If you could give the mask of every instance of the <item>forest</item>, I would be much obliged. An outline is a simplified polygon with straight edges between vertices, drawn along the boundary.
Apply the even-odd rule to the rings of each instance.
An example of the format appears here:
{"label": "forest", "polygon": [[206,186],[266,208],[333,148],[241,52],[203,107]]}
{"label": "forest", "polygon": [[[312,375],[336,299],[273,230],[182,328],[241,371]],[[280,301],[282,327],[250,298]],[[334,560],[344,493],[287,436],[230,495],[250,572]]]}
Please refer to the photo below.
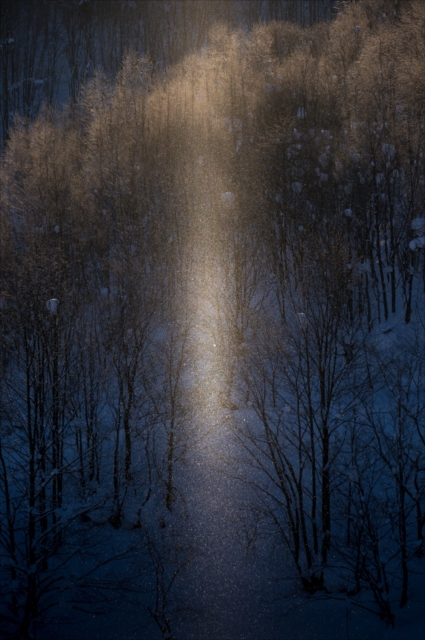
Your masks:
{"label": "forest", "polygon": [[[330,640],[329,617],[335,616],[335,638],[417,640],[423,635],[425,494],[425,5],[421,0],[355,0],[337,3],[317,0],[103,0],[6,0],[1,3],[0,44],[1,149],[0,168],[0,636],[18,640],[83,637],[230,640],[242,638]],[[308,627],[309,610],[321,624]]]}

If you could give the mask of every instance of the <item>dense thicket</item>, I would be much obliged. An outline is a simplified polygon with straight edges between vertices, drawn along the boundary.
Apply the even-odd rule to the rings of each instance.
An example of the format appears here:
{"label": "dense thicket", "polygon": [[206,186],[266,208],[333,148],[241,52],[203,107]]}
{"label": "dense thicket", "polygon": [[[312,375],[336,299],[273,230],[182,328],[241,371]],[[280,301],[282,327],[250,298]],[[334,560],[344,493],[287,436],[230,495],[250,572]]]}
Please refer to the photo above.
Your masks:
{"label": "dense thicket", "polygon": [[[396,0],[346,3],[335,20],[304,28],[288,22],[255,23],[247,30],[220,23],[208,32],[207,46],[156,74],[154,59],[127,52],[115,77],[110,77],[113,66],[103,61],[80,95],[72,94],[72,108],[59,113],[46,107],[34,121],[17,116],[1,163],[0,345],[2,374],[0,390],[1,593],[7,630],[29,637],[36,623],[58,604],[56,585],[65,581],[63,567],[70,563],[78,576],[64,587],[70,603],[78,602],[84,591],[99,608],[111,576],[104,573],[104,538],[131,526],[136,532],[110,560],[125,554],[157,554],[160,544],[150,530],[154,514],[184,510],[184,488],[178,482],[180,465],[198,440],[195,364],[200,317],[213,338],[223,382],[219,409],[228,410],[245,401],[252,407],[247,419],[234,421],[233,435],[240,446],[237,469],[247,463],[240,479],[250,487],[248,529],[271,524],[305,593],[347,597],[394,623],[394,599],[403,607],[409,596],[409,576],[422,540],[424,524],[424,397],[425,177],[425,9],[422,2],[405,3],[400,12]],[[153,616],[163,634],[170,632],[166,598],[157,598]],[[142,577],[123,573],[126,589],[138,592]],[[143,11],[148,3],[114,3],[114,10]],[[87,536],[90,540],[90,572],[78,564],[88,553]],[[155,593],[169,594],[164,575]],[[187,561],[173,556],[169,566],[181,566]],[[197,2],[198,11],[207,11],[212,3]],[[96,4],[85,2],[72,18]],[[104,1],[97,17],[113,7]],[[96,589],[89,579],[99,569]]]}
{"label": "dense thicket", "polygon": [[1,140],[5,140],[15,113],[33,119],[43,104],[54,106],[76,100],[80,87],[92,77],[95,70],[102,69],[113,79],[121,64],[123,56],[130,49],[148,57],[154,70],[158,72],[179,61],[185,55],[199,50],[208,43],[208,34],[213,24],[223,22],[232,27],[244,25],[246,29],[259,20],[292,20],[306,25],[330,17],[332,1],[326,0],[219,0],[99,0],[2,0],[0,7],[0,115],[2,123]]}

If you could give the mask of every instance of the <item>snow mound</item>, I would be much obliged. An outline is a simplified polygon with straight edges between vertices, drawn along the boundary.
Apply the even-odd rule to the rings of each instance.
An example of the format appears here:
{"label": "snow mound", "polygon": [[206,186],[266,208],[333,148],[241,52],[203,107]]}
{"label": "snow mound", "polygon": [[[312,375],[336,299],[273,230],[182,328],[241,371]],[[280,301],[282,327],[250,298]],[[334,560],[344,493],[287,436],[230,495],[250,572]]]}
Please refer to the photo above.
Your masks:
{"label": "snow mound", "polygon": [[369,262],[365,261],[367,262],[361,263],[360,262],[357,266],[357,270],[362,273],[372,272],[371,271],[371,270]]}
{"label": "snow mound", "polygon": [[235,201],[235,197],[234,193],[229,191],[222,194],[222,199],[225,203],[227,207],[231,207],[234,203]]}
{"label": "snow mound", "polygon": [[412,231],[414,231],[417,236],[421,236],[425,234],[425,218],[417,218],[412,221],[411,226]]}
{"label": "snow mound", "polygon": [[56,314],[57,312],[59,302],[58,299],[54,298],[47,301],[46,306],[47,310],[53,314]]}
{"label": "snow mound", "polygon": [[412,240],[409,244],[409,248],[413,251],[415,251],[419,249],[425,248],[425,236],[423,236]]}
{"label": "snow mound", "polygon": [[394,157],[395,153],[395,148],[393,145],[389,144],[383,144],[382,147],[382,151],[385,156],[388,160],[390,160]]}

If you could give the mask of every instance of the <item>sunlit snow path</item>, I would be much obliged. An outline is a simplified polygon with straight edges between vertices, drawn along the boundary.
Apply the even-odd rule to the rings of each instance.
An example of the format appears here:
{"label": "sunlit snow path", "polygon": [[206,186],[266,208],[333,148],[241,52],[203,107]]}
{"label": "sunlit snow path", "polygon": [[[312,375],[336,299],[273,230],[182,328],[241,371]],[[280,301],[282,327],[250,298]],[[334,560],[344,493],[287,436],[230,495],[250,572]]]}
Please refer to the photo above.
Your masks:
{"label": "sunlit snow path", "polygon": [[[238,399],[232,393],[233,379],[232,345],[226,343],[229,334],[221,331],[220,314],[220,301],[225,286],[221,274],[220,262],[223,246],[208,240],[208,233],[206,238],[196,237],[198,260],[194,261],[189,311],[193,325],[193,382],[190,401],[195,405],[196,427],[204,436],[190,455],[186,472],[184,491],[189,514],[187,535],[194,548],[194,558],[188,569],[180,595],[188,607],[193,609],[174,630],[178,639],[253,638],[264,637],[268,614],[261,600],[268,588],[264,565],[258,569],[258,558],[246,554],[238,538],[237,531],[243,488],[225,473],[227,467],[225,461],[234,452],[235,444],[231,436],[232,423],[238,413],[233,402]],[[268,637],[273,637],[268,627]]]}
{"label": "sunlit snow path", "polygon": [[260,608],[254,589],[255,578],[252,563],[245,556],[237,541],[235,516],[237,512],[239,497],[233,482],[222,475],[213,468],[214,458],[219,456],[227,446],[226,435],[218,417],[211,416],[210,425],[218,430],[208,438],[208,451],[199,454],[198,460],[190,465],[190,486],[186,487],[188,494],[188,503],[190,515],[190,535],[195,545],[195,557],[186,577],[184,595],[188,605],[193,607],[199,611],[199,616],[191,616],[177,637],[196,638],[239,638],[258,637],[253,628],[255,621],[249,613],[255,611],[255,618]]}

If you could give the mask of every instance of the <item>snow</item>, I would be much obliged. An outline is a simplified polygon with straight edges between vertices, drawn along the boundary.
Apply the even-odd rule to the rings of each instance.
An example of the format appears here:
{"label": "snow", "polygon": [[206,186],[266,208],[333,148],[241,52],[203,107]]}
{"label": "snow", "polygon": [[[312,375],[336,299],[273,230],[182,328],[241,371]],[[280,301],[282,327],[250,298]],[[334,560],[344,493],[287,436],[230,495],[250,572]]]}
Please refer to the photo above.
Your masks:
{"label": "snow", "polygon": [[[297,315],[298,323],[299,321],[300,326],[304,327],[307,325],[308,321],[307,315],[303,312],[298,312]],[[285,405],[288,406],[290,405]]]}
{"label": "snow", "polygon": [[420,236],[425,234],[425,218],[417,218],[412,221],[411,226],[412,231],[414,231],[416,235]]}
{"label": "snow", "polygon": [[223,193],[221,197],[225,204],[228,208],[232,207],[235,202],[235,195],[234,193],[229,191],[230,192],[227,192]]}
{"label": "snow", "polygon": [[395,149],[394,145],[390,144],[383,144],[382,147],[382,151],[385,156],[388,160],[390,160],[394,157],[395,153]]}
{"label": "snow", "polygon": [[58,299],[54,298],[51,299],[46,302],[46,306],[47,310],[53,314],[56,314],[58,309],[59,302]]}
{"label": "snow", "polygon": [[417,238],[409,242],[409,247],[412,251],[416,251],[419,249],[425,248],[425,235],[421,237]]}
{"label": "snow", "polygon": [[[82,572],[79,564],[90,563],[90,556],[110,557],[112,549],[136,548],[139,550],[127,560],[132,569],[144,567],[136,592],[128,594],[128,603],[110,594],[110,606],[115,604],[115,611],[107,610],[103,618],[93,615],[83,617],[83,624],[70,624],[59,630],[53,627],[42,633],[43,640],[102,637],[103,640],[120,638],[135,640],[137,637],[215,640],[216,638],[290,640],[389,639],[423,638],[423,587],[418,583],[423,574],[422,547],[410,542],[412,571],[408,607],[399,611],[394,590],[388,596],[396,616],[396,630],[392,630],[372,613],[360,608],[363,605],[376,607],[370,587],[357,597],[348,595],[352,576],[338,554],[345,543],[340,528],[346,527],[349,517],[344,510],[352,507],[352,524],[366,523],[362,515],[369,515],[372,524],[382,516],[382,547],[398,544],[397,532],[391,537],[385,532],[392,527],[396,515],[385,513],[396,504],[394,485],[384,483],[397,481],[397,464],[392,464],[387,472],[382,463],[377,480],[372,477],[380,455],[375,441],[372,446],[363,437],[373,441],[372,429],[367,423],[369,410],[373,418],[373,428],[379,432],[382,420],[382,438],[384,442],[388,430],[392,448],[400,441],[399,422],[391,423],[391,411],[405,411],[401,404],[418,403],[419,391],[406,390],[406,400],[397,403],[396,392],[389,384],[386,396],[384,375],[398,374],[404,385],[412,363],[419,349],[408,349],[408,342],[397,342],[409,329],[416,330],[415,317],[408,328],[403,317],[390,314],[387,322],[379,324],[373,316],[359,331],[348,322],[328,351],[345,384],[329,412],[335,459],[316,471],[319,480],[323,470],[340,475],[335,478],[332,514],[332,556],[325,569],[327,592],[305,594],[290,555],[284,549],[284,537],[291,535],[291,527],[285,527],[285,501],[279,492],[279,481],[268,496],[277,501],[277,517],[283,536],[263,516],[268,497],[265,491],[257,502],[262,489],[257,459],[245,465],[250,447],[264,447],[265,459],[271,461],[267,448],[275,437],[282,437],[278,464],[304,473],[305,502],[311,501],[312,492],[309,477],[312,462],[308,419],[312,430],[320,435],[320,421],[325,409],[315,390],[315,362],[322,358],[320,350],[315,351],[314,335],[321,330],[315,312],[314,289],[307,275],[321,273],[316,268],[315,240],[325,228],[319,226],[330,220],[327,232],[335,222],[342,231],[360,231],[361,204],[342,194],[351,194],[352,185],[344,185],[343,163],[335,162],[340,194],[331,202],[297,200],[304,207],[293,207],[304,186],[300,180],[318,164],[314,186],[304,179],[308,193],[333,174],[321,172],[335,158],[327,141],[332,139],[330,131],[322,130],[322,137],[295,130],[270,134],[284,159],[287,149],[292,169],[282,176],[282,182],[267,189],[265,199],[289,246],[284,286],[280,282],[279,265],[266,262],[268,256],[260,254],[259,287],[247,304],[248,330],[235,311],[234,298],[241,298],[258,285],[247,278],[248,287],[241,293],[231,282],[234,254],[246,243],[253,245],[254,233],[246,234],[245,226],[231,247],[226,244],[227,225],[234,233],[237,209],[242,209],[247,199],[224,156],[215,156],[215,143],[196,145],[196,134],[191,139],[183,175],[179,173],[176,191],[184,181],[192,210],[196,211],[196,223],[191,219],[187,274],[183,267],[170,274],[165,303],[180,302],[178,287],[184,282],[188,293],[182,296],[184,312],[190,318],[188,367],[184,374],[184,394],[178,394],[175,408],[180,417],[184,410],[188,416],[183,433],[195,435],[174,480],[182,492],[170,514],[161,502],[167,459],[163,457],[170,419],[164,398],[169,372],[164,375],[161,358],[168,363],[174,359],[172,334],[178,323],[173,315],[170,322],[171,328],[162,326],[162,314],[155,311],[153,326],[149,328],[149,356],[134,387],[138,402],[132,422],[135,472],[129,482],[120,477],[123,504],[125,503],[120,526],[111,519],[113,451],[115,443],[120,465],[124,461],[124,440],[117,428],[123,410],[122,390],[114,376],[114,367],[123,362],[123,371],[132,369],[133,348],[138,339],[137,329],[128,329],[125,314],[131,313],[133,299],[115,286],[121,267],[125,278],[134,278],[136,295],[144,291],[143,273],[137,267],[133,274],[130,269],[136,264],[143,222],[139,228],[117,219],[115,204],[100,186],[89,197],[106,219],[107,209],[100,209],[104,202],[111,212],[111,227],[107,218],[102,225],[112,236],[118,227],[124,241],[116,253],[114,249],[98,256],[99,265],[92,265],[98,271],[89,295],[83,298],[84,313],[68,325],[69,334],[61,334],[60,342],[72,344],[75,336],[75,352],[70,352],[70,362],[78,362],[69,378],[71,386],[84,386],[81,396],[90,397],[90,381],[98,375],[91,367],[99,366],[100,376],[99,409],[92,423],[99,426],[102,440],[98,456],[102,467],[102,490],[95,482],[80,483],[78,464],[69,467],[68,491],[63,508],[56,508],[53,501],[51,511],[61,523],[74,519],[83,545],[63,546],[63,558],[70,558],[76,549],[82,558],[72,559],[57,571],[53,563],[47,567],[59,575],[54,597],[64,599],[58,603],[62,615],[76,623],[76,613],[67,592],[76,587]],[[155,602],[155,584],[161,579],[161,570],[175,572],[175,557],[182,549],[189,549],[186,569],[172,594],[174,608],[163,612],[162,624],[173,620],[173,633],[149,620],[147,607]],[[16,414],[16,422],[1,442],[3,448],[7,437],[7,454],[21,464],[12,466],[11,480],[17,493],[25,475],[25,456],[22,459],[19,439],[27,422]],[[80,407],[84,403],[80,396],[73,396],[68,421],[68,440],[63,440],[68,465],[79,433],[89,436],[88,419]],[[49,378],[55,364],[55,343],[48,334],[42,356],[51,367],[46,369],[46,381],[32,378],[38,384],[46,384],[46,406],[43,412],[43,428],[50,429],[54,421],[54,382]],[[235,164],[244,166],[246,149],[242,145],[242,121],[226,117],[224,126],[219,110],[219,136],[226,136],[225,148],[238,153]],[[369,246],[340,251],[346,270],[356,269],[362,275],[376,270],[376,255]],[[176,229],[172,220],[162,227],[162,202],[156,229],[170,256],[182,247],[179,240],[180,210],[177,209]],[[267,437],[259,430],[259,419],[253,390],[247,388],[247,379],[257,368],[256,385],[271,432]],[[41,488],[50,490],[61,474],[49,451],[46,469],[37,477]],[[417,218],[411,223],[410,251],[425,248],[425,218]],[[24,406],[25,368],[21,368],[22,380],[16,375],[17,392],[11,386],[1,401],[9,402],[11,396],[15,407]],[[362,305],[355,303],[352,307],[366,306],[366,279],[347,271],[341,275],[355,286]],[[384,252],[389,246],[388,237],[383,235],[383,255],[394,265],[384,267],[384,274],[396,270],[397,282],[402,280],[398,259]],[[55,290],[61,299],[61,322],[64,308],[68,308],[68,292],[51,284],[41,296],[41,305]],[[342,486],[350,480],[355,494],[342,508],[337,498]],[[286,186],[292,211],[275,216]],[[319,304],[321,314],[340,302],[331,292]],[[287,316],[283,323],[272,295],[283,295]],[[344,144],[340,159],[361,160],[354,148]],[[26,516],[40,516],[40,507],[29,509],[24,486],[22,510]],[[22,574],[41,573],[41,563],[18,565]],[[368,302],[376,315],[372,297],[379,297],[379,274],[376,282],[372,280]],[[383,564],[392,563],[393,550],[387,548],[375,551]],[[354,446],[345,460],[350,434],[358,435],[361,449],[358,455]],[[409,239],[409,218],[397,236],[404,248]],[[318,512],[317,521],[306,506],[308,538],[314,525],[322,521]],[[395,158],[395,147],[389,143],[380,147],[386,161]],[[300,270],[293,276],[292,252],[300,249]],[[56,324],[48,323],[42,313],[40,322],[41,332],[33,342],[44,340],[45,328]],[[292,141],[303,141],[305,153],[314,151],[310,165],[298,154],[303,148]],[[46,303],[47,312],[58,314],[59,299],[51,298]],[[378,507],[371,507],[360,483],[369,482],[368,488]],[[377,370],[378,387],[366,371],[364,360]],[[412,256],[412,274],[422,265],[422,255]],[[404,369],[392,369],[394,361],[406,353]],[[204,154],[208,154],[208,180],[199,180],[206,171]],[[313,570],[320,570],[320,553],[314,556]],[[297,119],[307,118],[304,106],[296,110]],[[359,348],[361,355],[350,370],[350,360]],[[334,264],[331,248],[326,266],[331,272]],[[16,580],[6,586],[18,591],[22,583]],[[324,341],[340,328],[325,329]],[[305,402],[306,390],[312,387],[311,404]],[[55,250],[61,243],[45,234]],[[390,574],[396,583],[399,578],[397,565]],[[350,202],[359,218],[345,222],[343,216],[354,218]],[[114,578],[123,574],[123,565],[117,565]],[[135,220],[140,210],[131,211],[128,220]],[[83,554],[86,539],[91,547],[85,558]],[[283,372],[289,372],[287,386],[282,383]],[[109,304],[110,290],[119,304]],[[65,358],[59,362],[59,372],[65,371]],[[195,93],[197,101],[205,102],[203,93]],[[118,255],[125,242],[125,261]],[[380,590],[384,585],[380,578],[373,578]],[[316,235],[309,245],[310,226]],[[264,95],[264,75],[258,83]],[[101,335],[98,343],[92,337],[97,330]],[[148,466],[154,480],[146,480]],[[32,385],[38,403],[38,385]],[[317,213],[324,206],[326,219]],[[171,533],[177,528],[179,536],[173,539]],[[149,563],[153,556],[157,574]],[[317,436],[318,456],[322,442]],[[279,480],[292,485],[290,477]],[[96,364],[97,350],[103,357]],[[367,543],[361,553],[367,558]],[[354,547],[350,550],[352,561],[355,557]],[[17,548],[26,547],[18,539]],[[305,227],[298,222],[311,220]],[[273,464],[266,468],[273,475]],[[89,521],[82,525],[84,513]],[[226,214],[223,208],[235,208]],[[17,329],[12,327],[12,341]],[[376,161],[381,168],[383,157]],[[59,224],[53,233],[60,234]],[[359,433],[354,430],[359,420]],[[262,214],[260,201],[257,211]]]}
{"label": "snow", "polygon": [[357,264],[357,270],[362,273],[366,273],[371,272],[370,263],[367,261],[365,261],[365,262]]}

